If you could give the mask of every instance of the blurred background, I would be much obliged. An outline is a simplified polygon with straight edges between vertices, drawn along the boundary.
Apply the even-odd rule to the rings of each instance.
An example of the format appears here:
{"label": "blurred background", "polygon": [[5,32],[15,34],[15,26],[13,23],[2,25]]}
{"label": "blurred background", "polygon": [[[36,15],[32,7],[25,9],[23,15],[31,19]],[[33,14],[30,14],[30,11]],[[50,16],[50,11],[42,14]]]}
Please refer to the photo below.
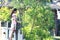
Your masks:
{"label": "blurred background", "polygon": [[[10,22],[11,20],[10,15],[13,8],[17,8],[18,9],[17,14],[18,20],[19,18],[20,25],[21,25],[19,29],[23,32],[23,36],[25,37],[22,37],[26,40],[56,40],[53,38],[55,34],[56,28],[57,26],[55,25],[59,23],[58,22],[56,24],[57,16],[55,15],[57,11],[58,8],[59,10],[60,5],[60,3],[59,5],[60,0],[0,0],[0,21],[5,22],[6,21]],[[59,28],[58,26],[57,30]],[[57,8],[57,6],[58,6],[58,7]],[[58,20],[59,20],[59,19],[58,18]],[[56,31],[56,33],[57,33],[57,32]],[[59,25],[60,25],[60,24],[59,24]]]}

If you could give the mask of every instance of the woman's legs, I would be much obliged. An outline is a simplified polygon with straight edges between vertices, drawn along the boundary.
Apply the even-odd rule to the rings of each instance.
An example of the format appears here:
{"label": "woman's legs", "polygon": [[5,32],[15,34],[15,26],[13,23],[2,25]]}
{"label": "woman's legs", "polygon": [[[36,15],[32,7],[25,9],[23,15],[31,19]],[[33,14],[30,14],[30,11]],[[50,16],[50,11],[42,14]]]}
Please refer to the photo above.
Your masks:
{"label": "woman's legs", "polygon": [[11,28],[9,36],[9,40],[12,40],[12,36],[16,29],[16,24],[11,24]]}
{"label": "woman's legs", "polygon": [[14,31],[14,27],[13,29],[11,29],[9,36],[9,40],[12,40],[12,36]]}

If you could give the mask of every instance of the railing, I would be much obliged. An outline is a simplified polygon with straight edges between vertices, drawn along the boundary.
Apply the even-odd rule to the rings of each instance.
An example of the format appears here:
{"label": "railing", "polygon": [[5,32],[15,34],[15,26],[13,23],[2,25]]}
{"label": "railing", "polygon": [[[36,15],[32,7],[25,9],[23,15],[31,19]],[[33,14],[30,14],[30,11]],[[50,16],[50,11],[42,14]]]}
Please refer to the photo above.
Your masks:
{"label": "railing", "polygon": [[[8,40],[9,39],[9,34],[11,30],[10,30],[10,28],[8,28],[8,22],[5,22],[5,27],[3,27],[1,26],[1,21],[0,21],[0,27],[3,32],[1,33],[6,36],[6,40]],[[14,36],[13,36],[13,38],[12,38],[13,40],[25,40],[23,39],[23,34],[20,33],[20,30],[17,30],[16,32],[13,33]],[[16,34],[16,33],[18,33]],[[7,25],[7,26],[6,26]],[[0,35],[1,36],[1,35]],[[3,37],[4,38],[4,37]],[[5,40],[5,39],[4,40]]]}

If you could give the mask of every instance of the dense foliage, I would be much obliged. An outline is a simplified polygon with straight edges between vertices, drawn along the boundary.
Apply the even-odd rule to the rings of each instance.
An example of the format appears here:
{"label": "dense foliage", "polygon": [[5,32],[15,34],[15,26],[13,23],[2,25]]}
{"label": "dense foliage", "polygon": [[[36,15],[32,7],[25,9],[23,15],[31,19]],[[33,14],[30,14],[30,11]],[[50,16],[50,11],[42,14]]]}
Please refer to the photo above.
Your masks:
{"label": "dense foliage", "polygon": [[36,4],[32,3],[33,4],[29,6],[32,6],[28,8],[24,11],[23,18],[23,24],[24,28],[22,28],[23,32],[25,36],[26,40],[53,40],[51,39],[50,30],[51,32],[54,27],[54,15],[51,10],[48,6],[45,6],[41,4],[36,3],[38,4],[34,3]]}
{"label": "dense foliage", "polygon": [[8,7],[2,7],[0,10],[0,21],[6,21],[10,20],[10,9],[9,11]]}

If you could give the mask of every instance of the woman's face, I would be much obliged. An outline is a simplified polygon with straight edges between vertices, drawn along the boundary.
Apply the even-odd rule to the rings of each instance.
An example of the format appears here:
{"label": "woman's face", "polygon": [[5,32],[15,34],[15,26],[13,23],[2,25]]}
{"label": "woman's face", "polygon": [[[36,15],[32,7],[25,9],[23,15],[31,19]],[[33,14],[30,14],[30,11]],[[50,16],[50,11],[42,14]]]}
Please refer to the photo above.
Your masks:
{"label": "woman's face", "polygon": [[17,11],[14,11],[14,13],[17,13]]}

